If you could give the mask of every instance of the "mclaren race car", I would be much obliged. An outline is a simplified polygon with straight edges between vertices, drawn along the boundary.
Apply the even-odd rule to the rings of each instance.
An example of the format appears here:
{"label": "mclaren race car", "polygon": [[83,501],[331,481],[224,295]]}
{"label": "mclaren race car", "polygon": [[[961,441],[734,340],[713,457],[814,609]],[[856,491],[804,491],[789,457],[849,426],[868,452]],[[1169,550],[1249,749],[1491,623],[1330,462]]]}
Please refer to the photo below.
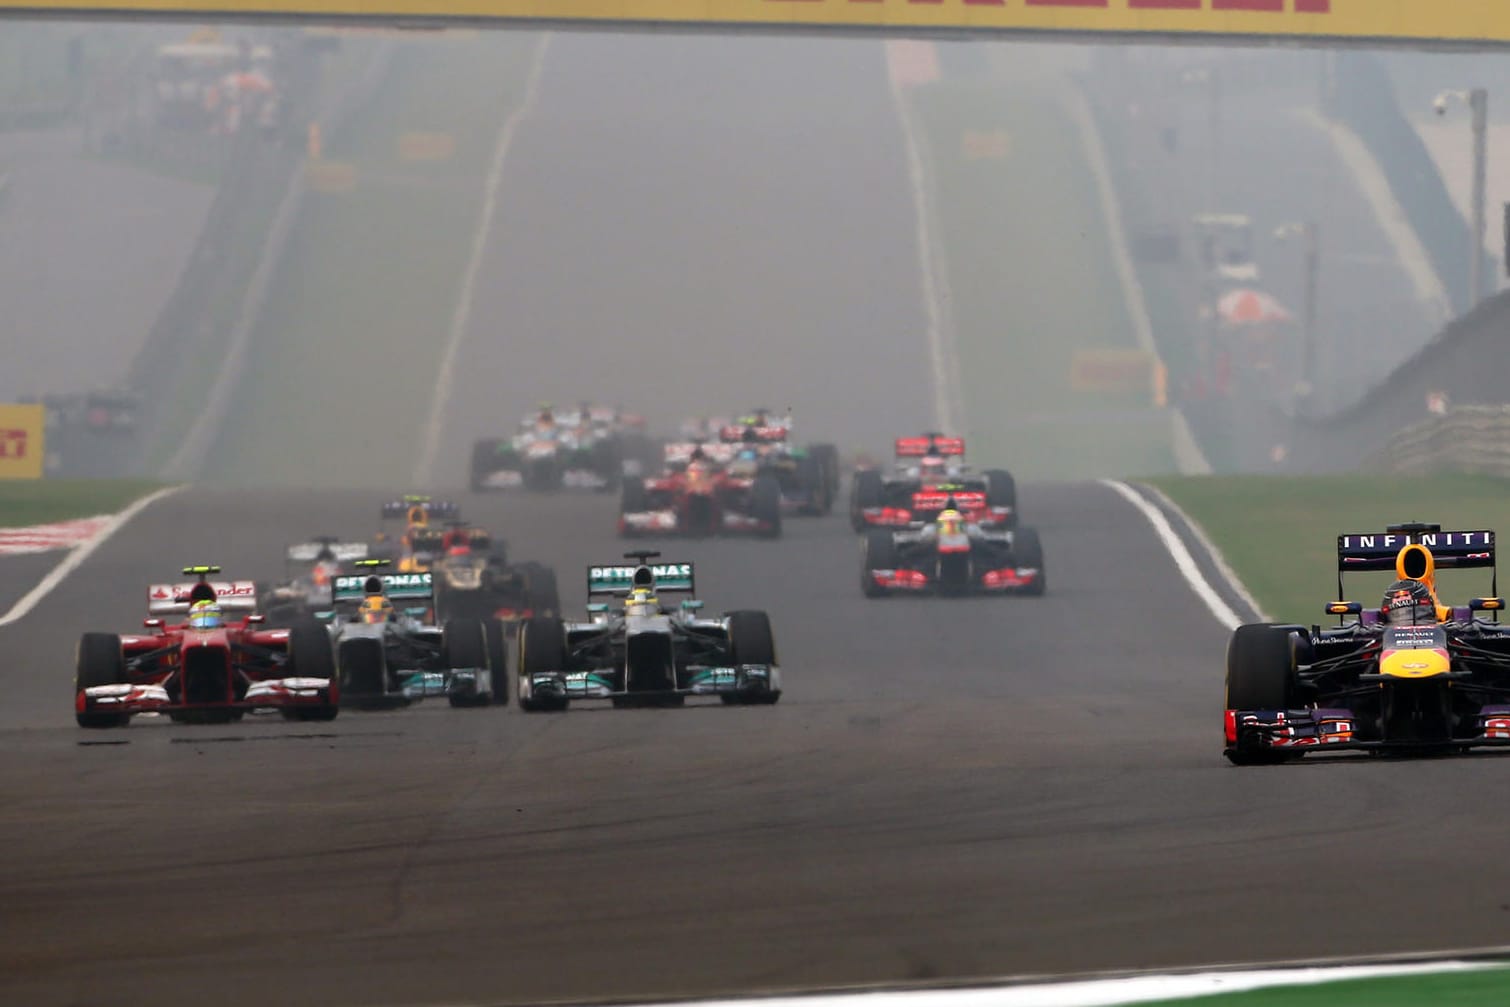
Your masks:
{"label": "mclaren race car", "polygon": [[[725,704],[775,704],[781,695],[781,677],[769,617],[763,610],[732,611],[718,618],[701,617],[702,602],[695,600],[693,564],[655,562],[658,552],[627,552],[629,563],[594,566],[588,570],[588,597],[613,599],[589,603],[586,621],[568,623],[558,618],[536,617],[525,622],[519,644],[518,697],[525,711],[564,710],[573,700],[608,699],[616,706],[641,705],[680,706],[688,695],[718,695]],[[690,596],[669,608],[661,598],[675,593]]]}
{"label": "mclaren race car", "polygon": [[1338,619],[1334,627],[1263,624],[1244,625],[1234,631],[1227,653],[1224,755],[1238,766],[1282,762],[1314,752],[1350,751],[1450,753],[1480,746],[1510,746],[1510,627],[1497,621],[1505,602],[1496,596],[1497,574],[1491,573],[1491,594],[1459,606],[1444,605],[1437,596],[1437,569],[1495,569],[1495,543],[1492,531],[1442,531],[1438,525],[1402,524],[1380,533],[1342,535],[1337,539],[1338,597],[1343,599],[1343,573],[1393,570],[1395,577],[1377,608],[1345,599],[1326,604],[1326,613]]}
{"label": "mclaren race car", "polygon": [[880,597],[892,594],[989,595],[1022,594],[1040,596],[1046,591],[1046,573],[1041,543],[1036,529],[1021,527],[1005,530],[986,528],[968,520],[950,499],[934,520],[904,529],[873,528],[866,533],[860,586],[867,597]]}
{"label": "mclaren race car", "polygon": [[850,504],[851,522],[856,531],[863,532],[870,528],[904,527],[934,519],[951,497],[969,521],[983,527],[1010,528],[1017,523],[1016,484],[1009,472],[997,469],[975,472],[964,465],[965,440],[931,432],[918,437],[899,438],[895,442],[895,463],[889,475],[876,468],[864,468],[854,474]]}
{"label": "mclaren race car", "polygon": [[[378,573],[388,561],[369,559],[356,564],[363,572],[339,576],[333,583],[333,609],[327,616],[335,646],[340,701],[343,706],[371,709],[399,707],[426,696],[445,696],[453,707],[507,703],[507,657],[502,625],[495,620],[451,619],[440,627],[428,619],[433,593],[432,573]],[[402,609],[395,602],[410,602]]]}
{"label": "mclaren race car", "polygon": [[[248,710],[275,709],[294,720],[332,720],[338,713],[332,646],[325,628],[312,619],[289,628],[266,628],[256,612],[256,587],[251,581],[210,581],[210,576],[221,572],[218,566],[190,566],[182,570],[193,582],[150,585],[145,633],[125,635],[103,632],[85,632],[78,645],[75,690],[76,720],[82,728],[124,727],[135,714],[165,714],[177,722],[224,723],[240,719]],[[186,615],[185,622],[169,624],[165,616]]]}

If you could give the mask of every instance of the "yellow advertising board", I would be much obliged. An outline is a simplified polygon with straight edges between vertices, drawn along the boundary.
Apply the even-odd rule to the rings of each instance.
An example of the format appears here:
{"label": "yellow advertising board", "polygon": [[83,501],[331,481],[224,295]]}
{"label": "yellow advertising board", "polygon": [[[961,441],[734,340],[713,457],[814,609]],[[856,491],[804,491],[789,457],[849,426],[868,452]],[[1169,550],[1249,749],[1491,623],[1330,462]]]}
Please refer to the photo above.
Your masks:
{"label": "yellow advertising board", "polygon": [[358,18],[393,22],[408,19],[431,24],[448,20],[553,23],[613,23],[621,25],[689,25],[738,28],[888,30],[899,35],[922,29],[962,33],[1180,35],[1310,39],[1333,38],[1504,44],[1510,41],[1510,3],[1505,0],[0,0],[0,12],[31,16],[53,14],[155,14],[187,18],[240,17]]}
{"label": "yellow advertising board", "polygon": [[45,452],[44,430],[46,409],[41,405],[0,404],[0,479],[40,479],[43,475]]}

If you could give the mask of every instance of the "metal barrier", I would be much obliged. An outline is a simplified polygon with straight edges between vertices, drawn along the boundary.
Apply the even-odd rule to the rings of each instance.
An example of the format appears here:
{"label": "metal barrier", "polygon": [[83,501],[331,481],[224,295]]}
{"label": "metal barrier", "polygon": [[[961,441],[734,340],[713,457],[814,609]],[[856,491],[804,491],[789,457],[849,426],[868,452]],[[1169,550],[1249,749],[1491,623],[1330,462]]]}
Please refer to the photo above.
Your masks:
{"label": "metal barrier", "polygon": [[1367,467],[1404,475],[1425,475],[1448,472],[1510,478],[1510,405],[1459,407],[1403,430],[1392,438],[1384,449],[1371,457]]}

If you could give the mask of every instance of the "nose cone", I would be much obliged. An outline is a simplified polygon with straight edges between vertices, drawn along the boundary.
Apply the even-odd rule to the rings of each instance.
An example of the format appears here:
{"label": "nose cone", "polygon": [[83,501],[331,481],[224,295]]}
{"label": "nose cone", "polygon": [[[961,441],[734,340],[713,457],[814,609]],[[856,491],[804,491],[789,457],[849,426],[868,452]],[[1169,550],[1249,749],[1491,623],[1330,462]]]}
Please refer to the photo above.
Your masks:
{"label": "nose cone", "polygon": [[1386,653],[1381,658],[1380,673],[1388,677],[1409,680],[1417,680],[1431,678],[1446,674],[1450,669],[1449,655],[1443,650],[1431,649],[1429,650],[1398,650]]}

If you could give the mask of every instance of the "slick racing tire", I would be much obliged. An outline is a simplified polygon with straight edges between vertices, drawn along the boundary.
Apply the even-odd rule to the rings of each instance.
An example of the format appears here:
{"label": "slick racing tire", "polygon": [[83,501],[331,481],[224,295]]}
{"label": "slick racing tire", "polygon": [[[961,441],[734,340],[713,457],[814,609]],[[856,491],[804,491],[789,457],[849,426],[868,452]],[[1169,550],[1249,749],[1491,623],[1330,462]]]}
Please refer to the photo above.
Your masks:
{"label": "slick racing tire", "polygon": [[[443,627],[441,655],[444,666],[449,670],[460,668],[487,669],[491,672],[486,631],[482,622],[468,619],[454,619],[446,622]],[[451,694],[448,699],[452,707],[465,707],[486,705],[486,700],[481,697],[467,697]]]}
{"label": "slick racing tire", "polygon": [[871,575],[874,570],[896,569],[899,562],[899,556],[894,537],[890,530],[877,528],[866,532],[862,552],[861,588],[864,595],[873,598],[886,596],[888,592],[877,584]]}
{"label": "slick racing tire", "polygon": [[839,460],[837,448],[832,444],[823,443],[810,446],[809,454],[819,465],[822,475],[823,494],[824,504],[822,513],[826,514],[830,513],[834,502],[839,492],[840,482]]}
{"label": "slick racing tire", "polygon": [[[327,626],[311,618],[303,618],[290,626],[288,641],[289,668],[295,677],[324,679],[338,686],[334,647]],[[332,721],[338,714],[337,702],[325,705],[290,709],[284,713],[287,719],[310,721]]]}
{"label": "slick racing tire", "polygon": [[536,616],[558,616],[561,610],[556,574],[553,568],[540,563],[531,561],[521,565],[525,575],[526,604]]}
{"label": "slick racing tire", "polygon": [[[774,666],[778,664],[773,631],[768,613],[761,610],[739,610],[728,613],[731,660],[734,665],[755,664]],[[781,694],[778,689],[747,697],[727,695],[721,697],[727,705],[746,703],[754,705],[773,705],[778,702]]]}
{"label": "slick racing tire", "polygon": [[[1290,627],[1267,624],[1251,624],[1237,627],[1228,646],[1225,710],[1286,710],[1294,706],[1296,679],[1296,640]],[[1228,751],[1228,758],[1236,765],[1273,764],[1300,757],[1295,754],[1264,749],[1253,751]]]}
{"label": "slick racing tire", "polygon": [[1010,508],[1011,516],[1007,522],[1008,526],[1015,526],[1017,522],[1017,494],[1015,480],[1011,474],[1003,470],[993,469],[985,473],[987,484],[987,506]]}
{"label": "slick racing tire", "polygon": [[509,676],[507,642],[504,624],[498,618],[488,618],[484,623],[491,692],[491,703],[505,707],[509,703],[508,682]]}
{"label": "slick racing tire", "polygon": [[[524,621],[520,629],[518,645],[518,665],[521,682],[534,674],[564,671],[567,658],[564,622],[560,618],[537,616]],[[517,690],[520,708],[527,712],[565,710],[566,700],[538,700],[527,698],[522,687]]]}
{"label": "slick racing tire", "polygon": [[862,512],[868,508],[882,506],[884,492],[881,474],[874,469],[865,469],[855,473],[852,488],[850,508],[852,526],[856,532],[864,532],[868,527]]}
{"label": "slick racing tire", "polygon": [[491,439],[475,441],[473,445],[470,468],[470,487],[475,492],[482,492],[488,489],[486,479],[496,469],[498,453],[495,446],[497,442]]}
{"label": "slick racing tire", "polygon": [[759,533],[761,538],[779,538],[782,533],[781,485],[778,479],[769,475],[761,475],[756,478],[751,488],[751,515],[767,525],[767,529]]}
{"label": "slick racing tire", "polygon": [[[621,489],[621,501],[620,514],[640,513],[648,510],[648,497],[643,479],[625,477],[622,482]],[[627,531],[623,534],[633,534]]]}
{"label": "slick racing tire", "polygon": [[1018,566],[1036,568],[1039,573],[1032,585],[1024,589],[1021,593],[1030,596],[1041,596],[1045,594],[1047,583],[1042,544],[1037,529],[1030,527],[1019,527],[1013,533],[1013,547],[1014,561]]}
{"label": "slick racing tire", "polygon": [[[116,634],[92,632],[83,634],[78,645],[76,663],[75,694],[89,687],[125,684],[127,680],[124,658],[120,637]],[[91,729],[125,727],[129,721],[129,714],[103,713],[75,713],[78,726]]]}

